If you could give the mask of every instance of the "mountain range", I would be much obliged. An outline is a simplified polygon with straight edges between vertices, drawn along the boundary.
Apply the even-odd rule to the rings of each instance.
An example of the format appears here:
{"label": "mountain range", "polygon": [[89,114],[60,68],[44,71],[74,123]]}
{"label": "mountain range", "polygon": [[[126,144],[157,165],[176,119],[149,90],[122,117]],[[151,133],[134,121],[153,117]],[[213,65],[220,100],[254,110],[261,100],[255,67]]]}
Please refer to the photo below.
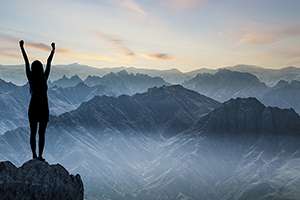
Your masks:
{"label": "mountain range", "polygon": [[[156,86],[169,85],[160,78],[139,74],[128,74],[125,70],[117,73],[110,73],[102,77],[94,76],[93,77],[89,76],[83,81],[76,75],[69,78],[64,76],[60,79],[49,83],[49,88],[48,92],[50,113],[53,115],[58,115],[68,111],[74,110],[76,108],[83,102],[87,101],[97,95],[117,96],[123,94],[133,94],[146,91],[149,88]],[[28,84],[21,86],[14,85],[13,83],[4,81],[0,79],[0,107],[4,109],[0,114],[0,134],[4,132],[27,124],[27,107],[29,103],[30,97]]]}
{"label": "mountain range", "polygon": [[[298,168],[300,161],[299,146],[300,126],[300,116],[292,109],[281,109],[274,107],[267,107],[254,98],[237,98],[221,103],[178,85],[153,88],[144,93],[136,94],[131,96],[123,95],[117,97],[101,96],[96,96],[90,100],[81,104],[77,109],[51,118],[47,134],[46,157],[49,162],[60,162],[72,173],[80,173],[85,183],[86,199],[153,199],[157,200],[180,199],[263,199],[298,199],[299,195],[300,177]],[[28,129],[20,127],[0,136],[0,158],[20,163],[29,158],[30,154],[28,146]]]}
{"label": "mountain range", "polygon": [[291,108],[295,109],[300,114],[300,104],[298,103],[300,99],[299,95],[300,91],[300,82],[296,80],[290,81],[290,82],[282,80],[273,86],[269,86],[262,82],[254,75],[250,73],[246,72],[241,72],[233,71],[225,69],[221,69],[214,74],[210,74],[206,73],[202,74],[199,74],[195,77],[183,83],[184,87],[191,89],[221,102],[224,102],[237,97],[255,97],[266,105],[272,106],[276,106],[282,108]]}
{"label": "mountain range", "polygon": [[206,73],[202,74],[199,74],[193,78],[183,83],[185,87],[196,91],[207,96],[222,102],[226,101],[232,98],[241,97],[259,97],[263,95],[267,91],[268,87],[255,76],[249,73],[238,72],[225,69],[221,69],[214,74],[210,74]]}
{"label": "mountain range", "polygon": [[[146,74],[150,76],[163,78],[167,82],[173,84],[181,84],[185,81],[194,78],[197,74],[208,73],[214,74],[218,71],[217,69],[205,68],[200,68],[192,71],[186,72],[182,72],[176,69],[161,70],[149,69],[145,68],[125,67],[106,68],[104,67],[98,68],[90,66],[80,64],[76,63],[64,65],[53,65],[51,75],[50,77],[52,81],[56,80],[60,78],[64,75],[68,77],[78,75],[82,80],[89,76],[103,76],[111,72],[115,73],[120,71],[125,70],[129,73],[135,73]],[[278,69],[273,69],[250,65],[238,65],[234,66],[220,67],[234,71],[245,72],[250,73],[258,77],[260,81],[265,83],[270,86],[275,85],[278,81],[283,80],[289,81],[296,80],[300,80],[300,68],[291,66]],[[13,82],[18,85],[22,85],[26,83],[25,73],[24,65],[0,65],[0,79]]]}
{"label": "mountain range", "polygon": [[[97,95],[101,95],[116,96],[124,94],[132,95],[136,93],[146,92],[148,88],[157,87],[170,84],[166,82],[160,77],[152,77],[148,75],[129,73],[125,70],[115,73],[109,73],[103,76],[89,76],[83,80],[77,75],[70,77],[64,76],[57,80],[49,83],[49,96],[50,114],[57,115],[75,109],[83,102],[87,101]],[[199,74],[193,78],[183,83],[184,86],[216,100],[222,102],[226,101],[232,98],[241,97],[255,97],[265,104],[271,106],[276,106],[282,108],[293,108],[300,114],[300,108],[299,99],[297,95],[300,91],[300,85],[298,81],[286,82],[288,81],[280,81],[275,86],[271,87],[266,85],[253,75],[249,73],[232,71],[226,69],[222,69],[213,74]],[[18,86],[12,83],[0,80],[0,104],[2,108],[5,108],[1,114],[0,127],[0,133],[22,126],[27,125],[27,108],[30,96],[28,86]]]}
{"label": "mountain range", "polygon": [[162,78],[158,77],[152,77],[148,75],[144,74],[136,73],[137,74],[129,73],[125,70],[122,70],[122,71],[114,73],[109,73],[101,77],[97,76],[88,76],[83,82],[89,86],[102,85],[106,87],[110,90],[117,95],[127,94],[132,95],[136,93],[146,92],[148,88],[149,88],[166,85],[170,85],[169,83],[165,82]]}
{"label": "mountain range", "polygon": [[[258,199],[263,200],[298,200],[300,183],[300,137],[300,107],[298,94],[300,89],[297,68],[290,67],[278,70],[273,70],[241,65],[217,70],[201,69],[185,73],[175,70],[153,70],[121,67],[99,69],[76,64],[53,66],[48,92],[51,116],[46,135],[45,157],[49,163],[61,163],[72,173],[79,173],[82,177],[85,187],[85,199],[175,200],[195,200],[199,199],[224,200]],[[27,109],[30,95],[28,86],[20,77],[25,77],[23,66],[0,66],[0,106],[0,160],[9,160],[18,166],[30,158],[29,133],[27,118]],[[179,82],[183,85],[171,85]]]}
{"label": "mountain range", "polygon": [[262,81],[266,83],[267,85],[272,86],[274,85],[281,80],[284,80],[289,82],[293,80],[300,80],[300,68],[292,66],[281,68],[280,69],[264,68],[258,66],[248,65],[235,65],[237,66],[230,67],[226,67],[227,69],[235,71],[244,72],[250,73],[256,76]]}

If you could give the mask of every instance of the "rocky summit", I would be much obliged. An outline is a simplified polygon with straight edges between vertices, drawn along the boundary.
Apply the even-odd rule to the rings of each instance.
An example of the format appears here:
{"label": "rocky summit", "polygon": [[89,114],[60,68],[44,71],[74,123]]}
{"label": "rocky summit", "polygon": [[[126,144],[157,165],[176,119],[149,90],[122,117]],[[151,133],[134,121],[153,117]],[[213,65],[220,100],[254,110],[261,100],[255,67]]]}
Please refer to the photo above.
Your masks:
{"label": "rocky summit", "polygon": [[18,168],[8,161],[0,162],[0,196],[2,200],[62,200],[83,200],[84,189],[82,181],[80,175],[77,174],[76,176],[70,175],[68,171],[64,167],[59,164],[50,165],[46,162],[44,162],[37,160],[30,160],[25,163],[20,167]]}

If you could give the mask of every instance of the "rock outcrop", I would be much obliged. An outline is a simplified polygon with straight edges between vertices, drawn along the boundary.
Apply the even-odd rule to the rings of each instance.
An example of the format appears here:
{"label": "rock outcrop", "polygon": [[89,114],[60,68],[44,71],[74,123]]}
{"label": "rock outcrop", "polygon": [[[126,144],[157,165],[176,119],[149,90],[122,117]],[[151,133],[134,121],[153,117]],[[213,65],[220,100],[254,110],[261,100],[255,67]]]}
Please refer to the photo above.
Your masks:
{"label": "rock outcrop", "polygon": [[83,200],[83,196],[84,190],[82,181],[79,175],[74,176],[69,174],[65,168],[59,164],[51,165],[46,162],[42,162],[38,160],[30,160],[25,163],[20,167],[18,168],[8,161],[0,162],[0,199],[5,200]]}

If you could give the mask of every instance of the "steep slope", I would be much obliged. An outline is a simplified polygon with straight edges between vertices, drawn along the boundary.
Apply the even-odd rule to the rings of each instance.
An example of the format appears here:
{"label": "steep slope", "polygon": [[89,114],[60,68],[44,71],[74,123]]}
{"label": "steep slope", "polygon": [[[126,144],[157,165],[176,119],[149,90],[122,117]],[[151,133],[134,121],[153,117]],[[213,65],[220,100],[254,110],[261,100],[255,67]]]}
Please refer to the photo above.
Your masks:
{"label": "steep slope", "polygon": [[195,77],[190,80],[183,83],[184,86],[188,88],[196,91],[207,96],[217,100],[223,102],[231,98],[240,97],[259,97],[265,93],[268,88],[265,84],[259,81],[254,75],[247,73],[236,72],[224,69],[222,69],[214,74],[199,74]]}

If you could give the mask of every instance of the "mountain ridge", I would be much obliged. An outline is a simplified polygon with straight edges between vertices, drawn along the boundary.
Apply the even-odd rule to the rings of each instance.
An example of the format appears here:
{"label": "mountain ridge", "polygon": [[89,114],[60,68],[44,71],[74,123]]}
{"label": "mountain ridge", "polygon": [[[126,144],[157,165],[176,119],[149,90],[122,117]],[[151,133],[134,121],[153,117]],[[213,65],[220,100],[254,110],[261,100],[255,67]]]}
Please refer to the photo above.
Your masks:
{"label": "mountain ridge", "polygon": [[197,125],[201,130],[211,132],[227,132],[225,133],[239,132],[248,133],[246,132],[255,133],[267,133],[265,132],[274,133],[297,133],[300,137],[300,116],[292,109],[281,109],[277,107],[272,107],[263,105],[262,103],[255,98],[249,97],[251,98],[240,98],[232,99],[223,103],[221,106],[210,112],[207,116],[203,117],[204,121],[199,120]]}

